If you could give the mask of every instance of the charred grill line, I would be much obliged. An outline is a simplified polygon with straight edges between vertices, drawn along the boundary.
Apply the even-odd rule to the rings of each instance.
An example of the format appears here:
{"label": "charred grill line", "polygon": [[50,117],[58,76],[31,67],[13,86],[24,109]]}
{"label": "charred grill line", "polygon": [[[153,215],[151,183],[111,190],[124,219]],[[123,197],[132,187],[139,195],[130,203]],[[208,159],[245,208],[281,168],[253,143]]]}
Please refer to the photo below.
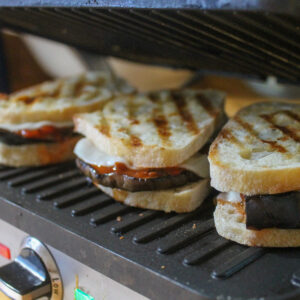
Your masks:
{"label": "charred grill line", "polygon": [[164,115],[158,113],[161,113],[159,112],[155,112],[155,110],[154,109],[153,116],[153,121],[155,125],[159,135],[163,142],[166,143],[168,142],[169,138],[171,135],[170,130],[169,132],[168,122]]}
{"label": "charred grill line", "polygon": [[198,94],[196,97],[197,99],[200,103],[204,109],[212,118],[216,118],[216,117],[218,114],[218,112],[216,112],[214,107],[211,104],[209,100],[204,95]]}
{"label": "charred grill line", "polygon": [[[244,148],[244,144],[240,141],[227,129],[223,129],[220,134],[221,139],[226,139],[230,141],[238,146],[243,149]],[[212,151],[213,151],[217,150],[215,149],[217,145],[217,143],[214,143],[214,148],[213,146]]]}
{"label": "charred grill line", "polygon": [[110,127],[107,123],[105,124],[104,124],[98,127],[99,130],[102,134],[108,136],[106,137],[110,137]]}
{"label": "charred grill line", "polygon": [[130,141],[132,146],[137,147],[142,146],[143,144],[141,140],[141,139],[134,135],[130,135]]}
{"label": "charred grill line", "polygon": [[80,80],[76,82],[72,92],[73,92],[73,96],[76,97],[81,95],[82,93],[82,91],[85,86],[85,82],[82,81],[84,80]]}
{"label": "charred grill line", "polygon": [[183,122],[186,124],[187,129],[195,134],[199,134],[199,130],[196,123],[195,122],[192,115],[189,111],[187,107],[187,104],[185,98],[177,92],[171,92],[170,95],[171,99],[175,104]]}
{"label": "charred grill line", "polygon": [[60,97],[61,91],[63,85],[62,80],[57,86],[56,90],[54,92],[51,96],[51,97],[58,98]]}
{"label": "charred grill line", "polygon": [[[139,121],[135,119],[135,113],[137,108],[136,105],[133,105],[128,102],[128,107],[127,105],[128,113],[129,120],[131,120],[131,124],[139,124]],[[131,134],[130,130],[130,126],[127,130],[127,132],[130,137],[130,145],[134,147],[138,147],[143,145],[143,144],[140,138],[135,135]]]}
{"label": "charred grill line", "polygon": [[291,118],[299,122],[300,124],[300,116],[290,111],[285,111],[287,110],[281,112],[287,115]]}
{"label": "charred grill line", "polygon": [[262,139],[261,140],[258,136],[258,133],[254,130],[252,125],[244,121],[240,118],[239,117],[235,117],[235,121],[252,136],[261,141],[270,145],[270,147],[274,150],[275,148],[278,152],[282,152],[283,153],[288,151],[284,148],[284,147],[280,145],[275,141],[270,141]]}
{"label": "charred grill line", "polygon": [[[166,118],[160,105],[155,105],[153,109],[152,116],[152,120],[157,130],[159,136],[164,145],[169,145],[170,143],[169,138],[172,134],[169,127],[167,118]],[[149,93],[148,97],[153,103],[157,103],[160,99],[157,93]]]}
{"label": "charred grill line", "polygon": [[[300,141],[300,139],[294,131],[284,126],[277,125],[273,120],[273,115],[268,115],[264,114],[266,115],[260,115],[260,117],[264,119],[267,122],[274,128],[278,129],[279,130],[285,135],[294,140],[294,141],[299,143]],[[298,118],[297,120],[297,115],[294,114],[286,111],[282,112],[286,114],[289,116],[299,122]]]}

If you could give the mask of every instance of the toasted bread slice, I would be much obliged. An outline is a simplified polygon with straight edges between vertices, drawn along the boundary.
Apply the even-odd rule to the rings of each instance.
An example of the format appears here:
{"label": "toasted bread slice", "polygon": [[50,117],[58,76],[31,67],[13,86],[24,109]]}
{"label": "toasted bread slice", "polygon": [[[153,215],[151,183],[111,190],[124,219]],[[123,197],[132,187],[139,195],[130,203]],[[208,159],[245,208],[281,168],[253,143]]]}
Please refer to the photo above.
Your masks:
{"label": "toasted bread slice", "polygon": [[0,124],[12,124],[30,122],[36,122],[45,120],[58,122],[67,121],[72,121],[72,116],[76,113],[94,111],[101,108],[117,91],[129,92],[134,90],[123,82],[116,83],[108,72],[92,72],[76,76],[42,83],[36,86],[25,89],[15,93],[6,98],[0,96]]}
{"label": "toasted bread slice", "polygon": [[75,130],[84,135],[93,142],[98,149],[107,153],[124,158],[133,168],[151,167],[158,168],[176,166],[190,157],[206,143],[223,118],[224,93],[209,90],[205,91],[182,90],[184,91],[164,91],[148,94],[141,94],[124,97],[119,97],[106,104],[101,111],[88,114],[80,114],[74,117]]}
{"label": "toasted bread slice", "polygon": [[58,163],[69,160],[74,159],[73,149],[80,137],[71,137],[63,141],[55,143],[43,143],[33,144],[19,145],[15,146],[2,143],[0,143],[0,164],[17,167],[26,166],[39,166],[53,164]]}
{"label": "toasted bread slice", "polygon": [[269,102],[254,104],[243,109],[232,119],[226,124],[210,148],[209,154],[211,181],[212,186],[218,190],[224,192],[234,191],[248,195],[261,194],[272,194],[300,190],[300,104],[283,103],[275,102]]}
{"label": "toasted bread slice", "polygon": [[210,190],[209,179],[203,179],[203,180],[177,188],[164,190],[152,191],[130,192],[123,190],[110,188],[99,184],[94,184],[101,190],[118,201],[130,206],[164,211],[169,212],[173,211],[179,213],[183,213],[192,211],[199,207],[209,193]]}
{"label": "toasted bread slice", "polygon": [[300,229],[283,229],[271,228],[259,230],[251,230],[247,229],[244,221],[244,217],[242,213],[234,206],[229,203],[222,203],[222,204],[218,202],[216,209],[214,213],[214,218],[216,229],[219,235],[223,236],[225,238],[236,242],[242,244],[250,246],[261,247],[300,247]]}

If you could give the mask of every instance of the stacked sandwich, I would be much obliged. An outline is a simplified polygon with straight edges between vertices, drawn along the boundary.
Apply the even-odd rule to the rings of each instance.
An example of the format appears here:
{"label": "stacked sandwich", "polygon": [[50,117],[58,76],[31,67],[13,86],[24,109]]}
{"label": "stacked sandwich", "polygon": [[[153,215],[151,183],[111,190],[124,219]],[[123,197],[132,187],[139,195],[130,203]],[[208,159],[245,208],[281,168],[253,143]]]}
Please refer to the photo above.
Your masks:
{"label": "stacked sandwich", "polygon": [[278,247],[293,247],[300,246],[300,112],[300,104],[293,104],[268,102],[255,104],[243,109],[231,120],[227,123],[211,146],[209,154],[210,168],[213,187],[222,192],[217,198],[217,206],[214,215],[216,228],[219,234],[234,241],[251,246]]}
{"label": "stacked sandwich", "polygon": [[43,165],[60,162],[73,158],[73,148],[79,138],[79,134],[74,134],[73,127],[72,117],[74,113],[83,112],[90,112],[101,108],[116,92],[120,87],[123,92],[129,92],[133,90],[122,82],[116,83],[108,73],[102,72],[97,72],[43,83],[39,85],[21,91],[6,97],[2,96],[0,99],[0,163],[12,166],[28,166]]}
{"label": "stacked sandwich", "polygon": [[224,102],[224,94],[216,91],[200,91],[185,90],[181,91],[164,91],[153,93],[118,97],[104,105],[103,109],[97,112],[74,116],[75,130],[86,137],[75,146],[75,153],[77,157],[77,164],[84,174],[100,189],[115,199],[128,205],[166,211],[186,212],[191,211],[200,205],[209,192],[209,175],[207,154],[200,150],[220,126],[224,118],[223,108]]}

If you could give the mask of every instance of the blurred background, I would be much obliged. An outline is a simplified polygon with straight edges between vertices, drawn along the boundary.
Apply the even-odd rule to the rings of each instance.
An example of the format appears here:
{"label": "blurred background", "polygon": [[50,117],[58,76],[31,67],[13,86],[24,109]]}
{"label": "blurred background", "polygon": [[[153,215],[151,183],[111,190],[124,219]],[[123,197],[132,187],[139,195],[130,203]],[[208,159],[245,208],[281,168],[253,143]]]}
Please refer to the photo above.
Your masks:
{"label": "blurred background", "polygon": [[141,91],[156,90],[167,88],[178,88],[182,87],[197,88],[208,88],[224,90],[227,94],[226,111],[231,117],[238,109],[255,101],[269,101],[271,100],[296,101],[300,102],[300,87],[293,85],[283,85],[277,83],[276,78],[270,77],[264,82],[255,81],[253,80],[210,75],[204,76],[188,70],[180,69],[175,69],[141,64],[110,57],[106,58],[77,50],[63,44],[27,34],[19,35],[10,31],[5,31],[1,33],[3,46],[3,50],[9,81],[9,88],[11,92],[54,78],[75,75],[90,70],[106,69],[124,78],[132,85]]}

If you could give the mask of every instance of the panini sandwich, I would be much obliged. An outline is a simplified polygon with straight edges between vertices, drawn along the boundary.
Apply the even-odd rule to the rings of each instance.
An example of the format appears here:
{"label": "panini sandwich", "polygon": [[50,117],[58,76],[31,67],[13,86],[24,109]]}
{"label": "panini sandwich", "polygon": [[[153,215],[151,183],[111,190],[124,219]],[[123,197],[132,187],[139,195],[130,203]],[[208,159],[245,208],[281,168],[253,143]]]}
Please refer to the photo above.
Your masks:
{"label": "panini sandwich", "polygon": [[223,108],[224,102],[224,94],[216,91],[199,91],[186,90],[182,91],[167,91],[116,98],[105,105],[101,111],[88,114],[79,114],[74,117],[75,130],[86,137],[78,142],[74,150],[77,157],[77,164],[84,174],[89,177],[96,186],[116,200],[132,206],[167,211],[186,212],[191,211],[200,205],[209,192],[209,175],[207,153],[199,152],[220,125],[224,118]]}
{"label": "panini sandwich", "polygon": [[251,246],[276,247],[300,247],[300,105],[275,102],[267,102],[252,105],[243,109],[231,120],[227,123],[211,146],[209,154],[211,181],[212,186],[222,192],[217,198],[217,205],[214,215],[216,229],[221,236],[239,243]]}
{"label": "panini sandwich", "polygon": [[[60,162],[73,158],[73,149],[79,138],[79,134],[74,134],[72,118],[75,113],[82,112],[90,112],[100,108],[116,93],[117,87],[109,74],[104,72],[95,72],[69,78],[46,82],[36,86],[28,88],[13,94],[6,97],[2,96],[0,100],[0,163],[11,166],[32,166],[43,165]],[[121,86],[125,91],[129,91],[129,87],[124,82],[117,86]]]}

